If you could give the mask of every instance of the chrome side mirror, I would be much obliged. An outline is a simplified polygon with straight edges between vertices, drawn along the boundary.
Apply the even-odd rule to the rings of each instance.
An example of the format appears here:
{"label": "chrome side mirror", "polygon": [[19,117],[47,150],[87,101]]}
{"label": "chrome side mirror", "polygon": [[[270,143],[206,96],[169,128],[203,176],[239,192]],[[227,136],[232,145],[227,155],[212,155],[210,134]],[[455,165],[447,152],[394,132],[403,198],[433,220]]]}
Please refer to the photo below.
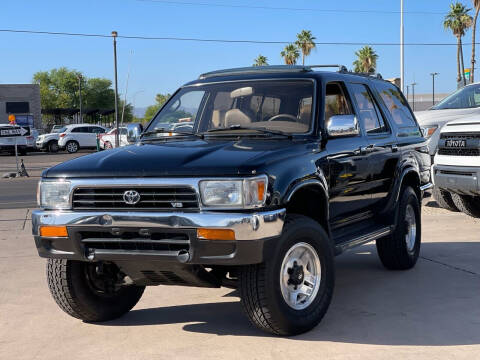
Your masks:
{"label": "chrome side mirror", "polygon": [[127,139],[128,143],[132,144],[136,143],[139,139],[141,134],[143,131],[143,127],[141,124],[137,123],[127,124]]}
{"label": "chrome side mirror", "polygon": [[335,115],[331,116],[327,123],[327,132],[329,137],[343,137],[356,136],[360,133],[358,121],[355,115]]}

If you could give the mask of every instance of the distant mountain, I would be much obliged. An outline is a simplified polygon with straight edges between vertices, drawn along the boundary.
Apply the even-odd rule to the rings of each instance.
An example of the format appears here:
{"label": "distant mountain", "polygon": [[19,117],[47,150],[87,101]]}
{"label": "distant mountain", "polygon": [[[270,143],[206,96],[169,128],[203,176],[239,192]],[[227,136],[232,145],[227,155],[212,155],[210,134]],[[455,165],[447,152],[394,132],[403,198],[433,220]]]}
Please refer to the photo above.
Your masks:
{"label": "distant mountain", "polygon": [[147,107],[135,107],[133,111],[134,116],[138,118],[143,118],[145,114]]}

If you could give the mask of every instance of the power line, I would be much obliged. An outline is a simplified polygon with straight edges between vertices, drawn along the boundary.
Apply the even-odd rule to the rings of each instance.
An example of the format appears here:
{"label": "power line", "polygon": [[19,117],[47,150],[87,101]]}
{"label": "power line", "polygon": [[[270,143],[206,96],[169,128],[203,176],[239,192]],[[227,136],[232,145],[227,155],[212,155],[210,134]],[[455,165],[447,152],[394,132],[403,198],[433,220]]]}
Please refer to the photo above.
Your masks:
{"label": "power line", "polygon": [[[279,41],[259,40],[237,39],[219,39],[197,38],[171,37],[139,36],[129,35],[118,35],[117,38],[141,40],[178,41],[204,42],[221,43],[234,43],[257,44],[287,44],[293,41]],[[81,33],[60,32],[13,29],[0,29],[0,32],[7,33],[18,33],[44,35],[61,36],[84,37],[111,38],[111,35],[103,34]],[[335,45],[358,46],[368,45],[373,46],[399,46],[399,42],[322,42],[316,41],[315,45]],[[405,46],[457,46],[457,43],[405,43]],[[463,45],[471,45],[467,43]],[[480,45],[480,43],[475,44]]]}
{"label": "power line", "polygon": [[[284,7],[265,6],[236,4],[225,4],[201,2],[175,1],[171,0],[135,0],[139,2],[146,2],[170,5],[198,6],[207,7],[239,8],[269,10],[296,11],[325,12],[323,13],[356,13],[379,14],[399,14],[401,11],[375,10],[364,10],[342,9],[330,9],[308,8]],[[445,12],[412,11],[406,11],[403,13],[421,15],[444,15]]]}

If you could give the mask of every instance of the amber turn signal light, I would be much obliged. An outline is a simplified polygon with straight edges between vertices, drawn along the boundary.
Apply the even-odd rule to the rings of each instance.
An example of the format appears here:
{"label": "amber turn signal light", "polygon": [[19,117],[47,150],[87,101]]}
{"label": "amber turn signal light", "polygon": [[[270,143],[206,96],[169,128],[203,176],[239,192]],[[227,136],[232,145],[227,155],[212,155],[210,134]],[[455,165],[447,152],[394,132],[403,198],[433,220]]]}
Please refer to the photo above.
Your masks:
{"label": "amber turn signal light", "polygon": [[208,240],[235,240],[235,233],[233,230],[229,229],[216,229],[201,228],[197,229],[197,236],[199,239]]}
{"label": "amber turn signal light", "polygon": [[66,226],[40,226],[39,233],[40,231],[40,236],[45,237],[68,237],[68,234]]}

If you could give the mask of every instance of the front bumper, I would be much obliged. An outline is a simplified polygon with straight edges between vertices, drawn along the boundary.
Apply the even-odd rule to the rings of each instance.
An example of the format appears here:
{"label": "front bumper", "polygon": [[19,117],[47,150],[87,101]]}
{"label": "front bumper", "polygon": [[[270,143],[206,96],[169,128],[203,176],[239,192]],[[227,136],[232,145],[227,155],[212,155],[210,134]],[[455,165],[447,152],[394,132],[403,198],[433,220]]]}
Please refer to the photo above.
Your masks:
{"label": "front bumper", "polygon": [[[37,210],[32,213],[32,230],[39,255],[48,258],[60,258],[87,261],[99,261],[149,260],[193,264],[239,265],[261,263],[265,257],[266,249],[282,232],[285,216],[285,209],[251,213],[201,212],[197,213],[165,212],[102,212],[88,211],[82,212]],[[235,234],[236,241],[210,240],[203,240],[196,237],[196,228],[233,229]],[[63,225],[67,227],[68,238],[55,238],[41,237],[39,231],[40,225]],[[146,249],[144,244],[150,244],[152,249]],[[183,236],[183,240],[174,240]]]}
{"label": "front bumper", "polygon": [[436,164],[432,166],[432,174],[434,185],[439,188],[452,192],[460,194],[476,196],[480,195],[480,167],[474,167],[442,165]]}

